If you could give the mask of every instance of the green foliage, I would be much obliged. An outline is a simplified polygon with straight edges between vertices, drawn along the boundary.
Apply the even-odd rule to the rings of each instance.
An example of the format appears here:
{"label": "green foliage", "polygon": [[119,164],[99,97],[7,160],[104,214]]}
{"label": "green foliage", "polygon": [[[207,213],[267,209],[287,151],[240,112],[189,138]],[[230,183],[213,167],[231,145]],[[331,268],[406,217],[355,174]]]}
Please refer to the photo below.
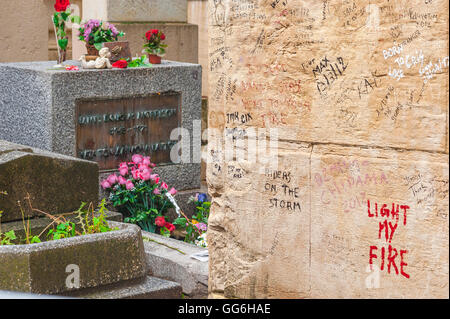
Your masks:
{"label": "green foliage", "polygon": [[76,227],[75,223],[71,222],[65,222],[57,225],[56,229],[50,229],[47,235],[48,240],[57,240],[62,239],[64,238],[75,237],[75,229]]}
{"label": "green foliage", "polygon": [[121,207],[125,209],[128,216],[124,218],[124,222],[129,223],[136,224],[144,230],[150,232],[155,233],[157,228],[155,224],[155,219],[160,216],[162,216],[166,213],[167,209],[173,207],[169,200],[162,193],[158,195],[154,194],[154,190],[159,186],[153,183],[141,181],[135,185],[135,188],[131,190],[127,190],[126,188],[121,188],[111,193],[110,199],[115,207]]}
{"label": "green foliage", "polygon": [[[79,27],[79,40],[95,46],[98,51],[102,48],[102,43],[107,42],[112,42],[117,41],[119,37],[124,37],[125,33],[121,31],[120,32],[115,29],[114,25],[104,22],[95,20],[90,20]],[[85,35],[85,30],[90,30],[89,34]],[[92,24],[96,21],[97,24]]]}
{"label": "green foliage", "polygon": [[158,43],[146,43],[144,46],[144,47],[148,53],[160,56],[163,56],[166,52],[167,45],[166,44]]}
{"label": "green foliage", "polygon": [[[102,233],[117,230],[117,228],[110,228],[107,222],[105,215],[107,211],[106,206],[106,201],[104,198],[98,206],[98,214],[96,215],[92,203],[89,207],[85,209],[87,203],[82,203],[79,209],[76,211],[78,219],[78,223],[65,219],[63,216],[57,217],[44,213],[53,220],[39,235],[31,235],[29,225],[25,223],[22,207],[19,205],[22,212],[24,228],[24,238],[18,238],[13,230],[7,232],[3,234],[0,227],[0,245],[30,244],[41,243],[40,235],[43,235],[44,231],[51,227],[48,231],[46,236],[47,240],[56,240],[78,236],[91,234]],[[0,225],[1,227],[1,218],[2,212],[0,212]],[[81,232],[77,230],[77,224],[79,229],[81,227]]]}
{"label": "green foliage", "polygon": [[58,42],[59,47],[63,50],[67,50],[66,49],[68,45],[68,39],[66,38],[62,38],[64,39],[59,39]]}
{"label": "green foliage", "polygon": [[0,245],[14,245],[13,241],[17,239],[16,235],[15,234],[14,230],[10,230],[12,231],[7,232],[4,234],[0,234]]}
{"label": "green foliage", "polygon": [[75,23],[79,23],[81,17],[77,16],[71,16],[72,12],[69,6],[66,11],[62,12],[55,12],[52,18],[57,38],[57,43],[59,48],[63,51],[67,49],[68,43],[67,33],[65,31],[66,23],[69,19],[69,16],[71,21]]}
{"label": "green foliage", "polygon": [[[196,244],[196,241],[198,241],[200,236],[204,234],[207,230],[208,221],[211,203],[209,202],[190,199],[196,204],[196,211],[193,216],[191,220],[189,220],[184,217],[177,218],[173,223],[179,229],[184,230],[186,234],[184,240],[186,243]],[[200,227],[201,224],[204,228]]]}

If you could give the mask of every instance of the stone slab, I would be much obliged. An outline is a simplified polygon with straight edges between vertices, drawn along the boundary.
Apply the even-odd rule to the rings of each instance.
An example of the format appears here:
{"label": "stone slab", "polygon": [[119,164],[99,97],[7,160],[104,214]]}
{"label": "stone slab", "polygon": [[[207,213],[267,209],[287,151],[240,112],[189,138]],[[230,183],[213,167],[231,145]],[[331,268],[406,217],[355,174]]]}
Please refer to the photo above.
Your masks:
{"label": "stone slab", "polygon": [[92,289],[83,290],[72,294],[64,294],[67,296],[86,299],[180,299],[182,295],[182,291],[181,286],[177,283],[149,276],[145,276],[144,278],[122,282],[116,284],[99,287]]}
{"label": "stone slab", "polygon": [[[71,156],[76,156],[76,140],[75,101],[79,99],[88,99],[101,98],[105,99],[124,98],[131,98],[135,96],[144,96],[161,92],[173,91],[181,93],[182,97],[181,116],[181,125],[192,134],[195,120],[201,121],[201,66],[194,64],[176,62],[163,60],[162,64],[154,65],[150,68],[99,70],[81,70],[77,72],[70,72],[58,70],[51,70],[55,62],[44,62],[0,64],[0,81],[4,83],[0,89],[0,138],[10,141],[48,150]],[[183,176],[184,180],[180,180],[183,189],[191,189],[200,187],[200,163],[170,165],[166,168],[168,176],[175,174]],[[79,65],[77,61],[66,61],[70,64]]]}
{"label": "stone slab", "polygon": [[98,204],[98,189],[96,183],[98,179],[98,164],[72,157],[15,144],[0,140],[0,190],[7,193],[7,195],[0,194],[0,210],[3,211],[2,222],[22,220],[22,213],[18,204],[19,200],[24,211],[25,218],[37,215],[37,213],[32,211],[25,199],[29,194],[31,205],[35,208],[48,213],[55,214],[67,213],[78,209],[82,202]]}
{"label": "stone slab", "polygon": [[187,22],[187,0],[148,0],[144,1],[138,0],[83,0],[83,19],[100,19],[111,22]]}
{"label": "stone slab", "polygon": [[[239,161],[218,161],[216,165],[221,165],[220,171],[212,164],[207,167],[209,192],[213,196],[209,221],[208,240],[210,255],[209,271],[210,275],[209,294],[223,292],[224,298],[300,298],[308,296],[310,285],[310,216],[310,189],[304,186],[309,185],[310,175],[309,167],[311,147],[307,144],[278,142],[279,152],[276,158],[278,162],[274,168],[270,165],[265,168],[261,162]],[[212,150],[214,145],[210,139],[208,145]]]}
{"label": "stone slab", "polygon": [[[143,232],[144,246],[149,272],[153,276],[170,280],[179,283],[181,286],[184,294],[191,299],[203,299],[208,297],[208,262],[203,262],[190,258],[190,255],[206,250],[204,248],[198,247],[181,241],[161,236],[153,233]],[[148,237],[151,241],[145,239]]]}
{"label": "stone slab", "polygon": [[[315,147],[311,160],[311,266],[312,298],[448,298],[449,270],[449,226],[448,222],[449,204],[449,186],[448,155],[417,152],[397,152],[386,150],[371,150],[324,145]],[[398,218],[391,214],[399,210]],[[382,210],[389,213],[383,217]],[[407,206],[406,213],[402,206]]]}

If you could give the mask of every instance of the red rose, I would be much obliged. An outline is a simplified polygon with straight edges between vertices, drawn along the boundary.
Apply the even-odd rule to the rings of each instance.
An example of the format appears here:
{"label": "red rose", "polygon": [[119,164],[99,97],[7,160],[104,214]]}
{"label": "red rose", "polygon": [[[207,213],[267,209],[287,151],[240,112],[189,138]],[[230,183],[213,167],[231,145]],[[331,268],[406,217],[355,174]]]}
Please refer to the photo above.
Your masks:
{"label": "red rose", "polygon": [[161,217],[157,217],[155,220],[155,224],[160,227],[165,227],[166,222],[164,217],[160,216]]}
{"label": "red rose", "polygon": [[122,68],[127,68],[128,64],[126,60],[122,60],[122,59],[112,64],[112,67],[117,68],[124,69]]}
{"label": "red rose", "polygon": [[150,41],[150,40],[152,36],[153,35],[151,31],[147,31],[145,35],[147,40]]}
{"label": "red rose", "polygon": [[56,0],[54,7],[57,12],[62,12],[66,11],[67,8],[70,4],[70,0]]}
{"label": "red rose", "polygon": [[167,222],[164,224],[164,228],[165,227],[171,232],[173,232],[175,230],[175,226],[172,224]]}
{"label": "red rose", "polygon": [[159,32],[159,30],[155,29],[153,29],[151,30],[152,34],[153,34],[157,35]]}
{"label": "red rose", "polygon": [[165,34],[163,32],[161,35],[161,40],[165,40],[166,38]]}

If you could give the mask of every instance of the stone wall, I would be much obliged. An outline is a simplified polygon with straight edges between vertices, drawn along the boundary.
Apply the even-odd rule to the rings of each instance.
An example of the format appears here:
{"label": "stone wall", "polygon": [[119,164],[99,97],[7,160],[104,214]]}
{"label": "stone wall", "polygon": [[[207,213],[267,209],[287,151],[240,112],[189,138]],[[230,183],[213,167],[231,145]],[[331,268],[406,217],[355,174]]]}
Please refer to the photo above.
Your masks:
{"label": "stone wall", "polygon": [[208,87],[209,89],[208,80],[209,61],[208,54],[208,0],[188,0],[188,23],[198,25],[198,63],[202,65],[202,96],[208,96]]}
{"label": "stone wall", "polygon": [[[448,34],[448,1],[436,0],[363,0],[209,0],[209,7],[209,129],[207,182],[213,198],[209,232],[210,260],[209,295],[218,298],[448,298],[449,234],[448,223],[449,201]],[[248,151],[255,139],[266,142],[262,129],[278,133],[267,137],[268,148],[257,151],[256,161]],[[237,148],[230,158],[224,146],[233,144]],[[275,154],[265,163],[260,155]]]}

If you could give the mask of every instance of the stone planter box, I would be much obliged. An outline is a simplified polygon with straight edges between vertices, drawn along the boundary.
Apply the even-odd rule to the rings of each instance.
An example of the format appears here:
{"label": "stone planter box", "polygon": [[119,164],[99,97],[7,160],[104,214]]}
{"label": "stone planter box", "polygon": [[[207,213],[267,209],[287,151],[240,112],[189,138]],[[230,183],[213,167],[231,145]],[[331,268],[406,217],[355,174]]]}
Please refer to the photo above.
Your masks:
{"label": "stone planter box", "polygon": [[[46,294],[62,294],[79,289],[102,286],[128,280],[146,277],[147,268],[141,231],[136,225],[113,222],[109,222],[111,228],[119,227],[119,229],[111,232],[82,236],[28,245],[0,246],[0,290],[6,290]],[[72,288],[66,284],[67,277],[71,275],[72,271],[65,272],[68,265],[77,265],[79,269],[79,288]]]}

